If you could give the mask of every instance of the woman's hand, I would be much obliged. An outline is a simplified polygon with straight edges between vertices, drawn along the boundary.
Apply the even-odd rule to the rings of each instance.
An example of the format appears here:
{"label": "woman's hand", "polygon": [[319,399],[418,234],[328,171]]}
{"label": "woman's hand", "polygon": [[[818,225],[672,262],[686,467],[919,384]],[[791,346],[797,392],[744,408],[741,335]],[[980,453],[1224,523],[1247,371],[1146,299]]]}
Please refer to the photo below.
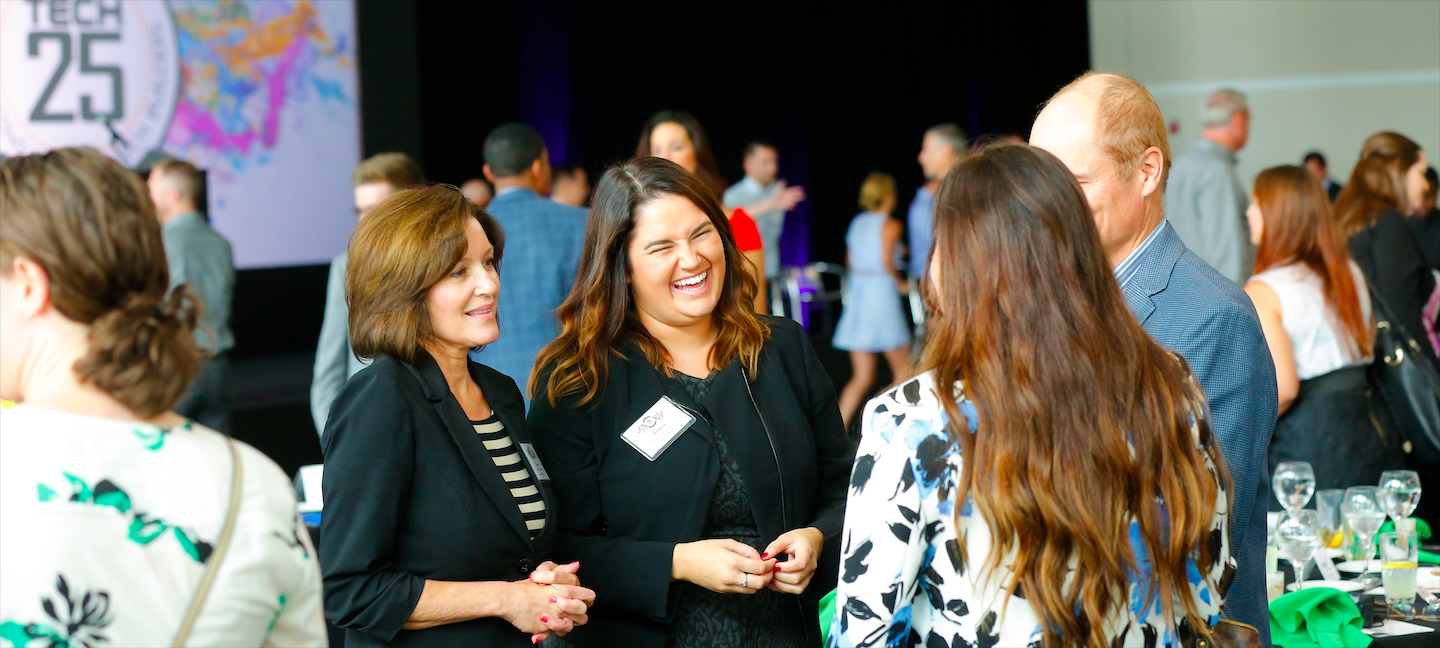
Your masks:
{"label": "woman's hand", "polygon": [[768,587],[776,591],[793,594],[800,594],[804,592],[814,574],[824,541],[824,534],[816,528],[808,527],[790,531],[780,536],[770,543],[761,557],[768,559],[780,553],[788,554],[789,560],[774,565],[773,579],[769,582]]}
{"label": "woman's hand", "polygon": [[[558,565],[551,561],[545,561],[529,575],[529,581],[543,585],[565,585],[580,586],[578,575],[579,560],[565,565]],[[572,626],[584,624],[588,618],[588,608],[593,606],[594,601],[593,592],[589,598],[579,599],[585,609],[577,612],[580,616],[580,621],[569,615],[576,607],[573,600],[561,595],[557,589],[553,603],[560,613],[545,625],[560,624],[563,619],[570,619]],[[549,637],[549,631],[531,634],[532,643],[538,643]],[[557,635],[563,636],[564,632],[556,632]]]}
{"label": "woman's hand", "polygon": [[751,594],[771,583],[773,560],[763,560],[755,549],[737,541],[726,539],[712,539],[680,544],[675,547],[672,560],[672,579],[690,582],[715,592],[724,593]]}
{"label": "woman's hand", "polygon": [[[594,598],[594,592],[578,585],[562,584],[545,584],[528,580],[508,583],[509,589],[505,596],[506,604],[500,616],[520,630],[532,634],[532,644],[542,640],[551,632],[561,637],[577,627],[588,622],[588,609]],[[568,574],[573,579],[573,572]]]}

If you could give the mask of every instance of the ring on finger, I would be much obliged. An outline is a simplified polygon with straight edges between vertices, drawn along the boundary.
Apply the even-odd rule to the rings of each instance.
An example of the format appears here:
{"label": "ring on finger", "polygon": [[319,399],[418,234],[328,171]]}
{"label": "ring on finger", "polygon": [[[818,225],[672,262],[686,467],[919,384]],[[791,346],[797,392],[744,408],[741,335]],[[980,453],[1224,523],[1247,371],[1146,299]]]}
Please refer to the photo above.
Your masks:
{"label": "ring on finger", "polygon": [[742,581],[739,585],[743,588],[748,589],[748,578],[749,574],[745,572],[742,572]]}

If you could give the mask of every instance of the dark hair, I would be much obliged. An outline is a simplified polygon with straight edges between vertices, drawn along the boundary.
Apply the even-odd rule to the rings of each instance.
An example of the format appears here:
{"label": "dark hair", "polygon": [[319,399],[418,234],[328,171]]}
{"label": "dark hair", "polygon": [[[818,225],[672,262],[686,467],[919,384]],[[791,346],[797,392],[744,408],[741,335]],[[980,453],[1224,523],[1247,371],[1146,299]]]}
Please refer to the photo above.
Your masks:
{"label": "dark hair", "polygon": [[378,203],[358,225],[349,244],[344,293],[349,307],[349,342],[356,356],[364,359],[386,354],[410,362],[421,342],[433,335],[426,303],[428,290],[451,272],[467,250],[466,224],[472,219],[479,222],[493,248],[497,270],[503,257],[505,234],[497,221],[453,186],[436,184],[397,192]]}
{"label": "dark hair", "polygon": [[[1224,461],[1203,419],[1206,401],[1183,359],[1162,348],[1135,322],[1119,290],[1081,187],[1066,166],[1049,153],[1025,144],[989,146],[961,159],[943,181],[936,198],[934,249],[939,256],[937,307],[920,369],[932,371],[937,395],[949,418],[949,434],[964,460],[956,502],[972,501],[995,539],[985,563],[994,572],[1005,556],[1013,556],[1009,570],[999,570],[1005,590],[1023,591],[1040,620],[1044,645],[1065,647],[1110,645],[1102,619],[1130,604],[1127,592],[1132,576],[1144,582],[1140,589],[1172,615],[1181,612],[1202,638],[1209,628],[1189,585],[1187,562],[1193,555],[1203,573],[1220,561],[1208,543],[1222,488],[1229,489]],[[985,431],[974,435],[950,387],[960,382]],[[1141,573],[1130,537],[1137,535],[1150,569]],[[1192,431],[1192,420],[1199,425],[1199,448]]]}
{"label": "dark hair", "polygon": [[577,164],[571,163],[557,165],[552,166],[552,178],[569,178],[578,172],[583,172],[583,167]]}
{"label": "dark hair", "polygon": [[510,177],[522,174],[537,160],[541,159],[546,147],[541,135],[533,128],[520,122],[510,122],[497,127],[488,134],[483,145],[483,158],[496,178]]}
{"label": "dark hair", "polygon": [[1318,151],[1311,151],[1306,153],[1302,160],[1302,163],[1308,163],[1313,160],[1323,167],[1328,168],[1328,164],[1324,155]]}
{"label": "dark hair", "polygon": [[770,149],[778,154],[778,148],[771,142],[764,140],[753,140],[747,144],[743,152],[742,158],[748,158],[760,148],[766,148]]}
{"label": "dark hair", "polygon": [[1372,335],[1370,325],[1361,309],[1359,291],[1365,288],[1357,285],[1350,266],[1351,260],[1345,241],[1332,217],[1330,202],[1319,181],[1304,167],[1286,165],[1261,171],[1255,180],[1253,193],[1264,222],[1254,273],[1258,274],[1271,267],[1301,262],[1320,278],[1323,295],[1355,357],[1369,355]]}
{"label": "dark hair", "polygon": [[737,358],[753,376],[758,370],[760,350],[771,331],[756,317],[751,307],[759,285],[745,267],[728,221],[716,196],[694,176],[678,165],[662,158],[645,157],[608,169],[598,183],[587,223],[584,251],[574,288],[558,310],[563,333],[539,353],[528,390],[533,399],[539,397],[541,386],[552,405],[565,396],[581,394],[576,406],[583,405],[598,396],[606,379],[609,360],[624,340],[634,341],[654,367],[665,371],[670,358],[663,344],[650,335],[638,318],[631,292],[628,247],[632,237],[636,213],[651,202],[664,196],[685,197],[705,213],[722,239],[726,268],[719,301],[712,315],[720,332],[711,352],[712,367],[724,367]]}
{"label": "dark hair", "polygon": [[8,158],[0,166],[0,273],[9,273],[15,256],[27,258],[43,267],[49,280],[52,304],[66,318],[89,327],[89,352],[72,367],[80,382],[94,384],[142,418],[151,418],[172,407],[198,372],[203,357],[194,335],[199,306],[183,285],[170,292],[170,279],[158,220],[147,190],[135,173],[90,148],[64,148],[41,154]]}
{"label": "dark hair", "polygon": [[698,119],[688,112],[673,110],[662,110],[651,117],[644,125],[635,155],[637,159],[651,156],[651,136],[656,127],[664,123],[676,123],[685,128],[694,148],[697,166],[695,174],[719,198],[728,187],[719,170],[710,141]]}
{"label": "dark hair", "polygon": [[1386,131],[1371,136],[1362,147],[1361,157],[1352,170],[1351,176],[1337,197],[1334,205],[1335,215],[1344,236],[1349,237],[1370,224],[1384,211],[1392,209],[1407,214],[1413,206],[1407,204],[1405,177],[1406,171],[1418,161],[1421,149],[1414,141],[1398,133]]}
{"label": "dark hair", "polygon": [[1440,191],[1440,175],[1437,175],[1437,169],[1433,166],[1428,166],[1424,174],[1428,184],[1427,194],[1433,195]]}

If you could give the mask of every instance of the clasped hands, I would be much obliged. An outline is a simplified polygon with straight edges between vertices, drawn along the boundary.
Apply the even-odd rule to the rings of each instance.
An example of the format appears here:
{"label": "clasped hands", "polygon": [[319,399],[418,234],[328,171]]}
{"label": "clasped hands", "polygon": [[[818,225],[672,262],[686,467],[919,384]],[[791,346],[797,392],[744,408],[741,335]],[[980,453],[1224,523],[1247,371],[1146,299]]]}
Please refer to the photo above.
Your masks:
{"label": "clasped hands", "polygon": [[[704,540],[676,545],[672,560],[672,579],[686,581],[719,593],[753,594],[763,588],[790,594],[803,593],[814,574],[825,537],[817,528],[807,527],[786,532],[770,543],[762,553],[736,540],[722,539]],[[786,553],[790,559],[779,563],[775,556]]]}
{"label": "clasped hands", "polygon": [[595,592],[580,586],[578,575],[579,561],[564,565],[557,565],[551,561],[545,561],[532,572],[527,581],[514,582],[519,594],[512,603],[512,609],[506,616],[507,620],[519,629],[531,633],[532,644],[541,642],[552,633],[562,636],[588,621],[588,609],[594,604]]}

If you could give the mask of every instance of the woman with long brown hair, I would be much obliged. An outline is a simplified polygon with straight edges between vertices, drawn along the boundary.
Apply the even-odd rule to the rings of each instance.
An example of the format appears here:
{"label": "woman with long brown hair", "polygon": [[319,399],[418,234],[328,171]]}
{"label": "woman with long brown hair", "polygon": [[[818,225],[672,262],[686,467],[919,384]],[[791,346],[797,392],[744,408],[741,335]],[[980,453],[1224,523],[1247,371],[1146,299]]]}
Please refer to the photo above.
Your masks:
{"label": "woman with long brown hair", "polygon": [[[1348,252],[1330,212],[1330,204],[1318,181],[1302,166],[1280,166],[1263,171],[1255,181],[1252,203],[1247,211],[1252,242],[1258,246],[1256,271],[1245,287],[1255,305],[1276,369],[1280,416],[1268,450],[1269,471],[1284,461],[1306,461],[1314,465],[1318,489],[1342,488],[1359,483],[1376,483],[1383,470],[1404,467],[1404,456],[1393,426],[1380,427],[1391,420],[1382,403],[1373,402],[1366,375],[1374,334],[1371,305],[1363,273]],[[1280,510],[1277,501],[1270,501],[1271,510]]]}
{"label": "woman with long brown hair", "polygon": [[791,320],[755,314],[749,307],[756,290],[716,197],[695,175],[664,159],[648,157],[608,170],[597,184],[577,284],[559,312],[563,333],[541,353],[531,380],[530,426],[559,501],[559,554],[587,565],[587,583],[608,603],[592,612],[589,626],[565,638],[578,646],[800,647],[818,644],[814,592],[831,588],[837,563],[821,568],[821,554],[839,531],[853,447],[846,441],[833,387],[802,330]]}
{"label": "woman with long brown hair", "polygon": [[1428,184],[1424,177],[1426,154],[1415,142],[1400,134],[1386,131],[1372,135],[1364,144],[1360,158],[1335,203],[1335,217],[1343,235],[1347,237],[1349,251],[1390,313],[1413,339],[1417,341],[1430,361],[1435,364],[1440,350],[1424,341],[1435,339],[1436,313],[1440,308],[1440,295],[1435,274],[1427,265],[1418,240],[1404,217],[1419,203]]}
{"label": "woman with long brown hair", "polygon": [[871,400],[865,409],[842,542],[843,565],[831,635],[833,645],[933,645],[1089,647],[1179,645],[1183,636],[1204,636],[1221,613],[1220,581],[1231,564],[1228,547],[1229,475],[1206,420],[1207,405],[1185,361],[1153,341],[1127,310],[1083,194],[1071,171],[1049,153],[1024,145],[1003,144],[983,149],[958,163],[938,190],[929,289],[934,314],[918,377]]}

